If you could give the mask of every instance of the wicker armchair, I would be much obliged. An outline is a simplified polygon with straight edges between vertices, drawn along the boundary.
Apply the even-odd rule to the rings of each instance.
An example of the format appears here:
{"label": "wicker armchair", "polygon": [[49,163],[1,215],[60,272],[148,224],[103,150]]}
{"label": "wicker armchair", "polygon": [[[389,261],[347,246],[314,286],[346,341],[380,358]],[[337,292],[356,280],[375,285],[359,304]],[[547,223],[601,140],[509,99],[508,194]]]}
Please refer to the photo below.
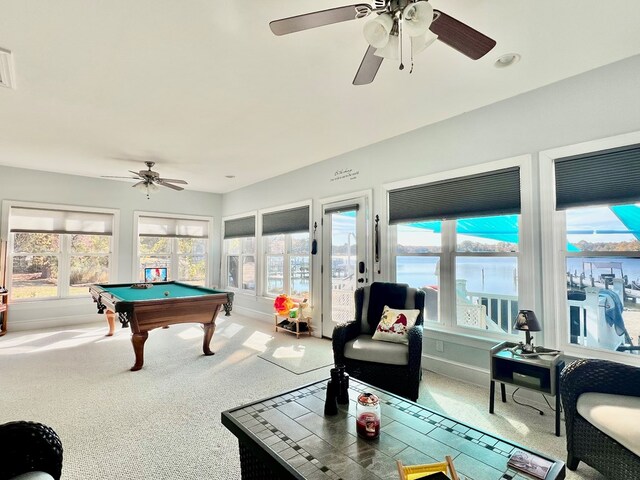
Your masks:
{"label": "wicker armchair", "polygon": [[[61,475],[63,451],[60,439],[54,430],[47,426],[39,423],[24,421],[15,421],[0,425],[0,480],[8,480],[20,475],[30,472],[40,472],[43,478],[51,478],[59,480]],[[39,476],[29,478],[40,478]]]}
{"label": "wicker armchair", "polygon": [[580,461],[585,462],[609,478],[640,478],[640,457],[600,430],[583,418],[577,410],[578,398],[584,393],[595,392],[634,397],[640,397],[640,368],[604,360],[584,359],[575,361],[562,370],[560,380],[560,390],[565,416],[568,455],[567,466],[570,470],[576,470]]}
{"label": "wicker armchair", "polygon": [[[355,320],[336,326],[333,331],[332,340],[335,364],[345,366],[348,373],[353,377],[414,401],[419,397],[419,383],[421,379],[422,336],[423,314],[425,302],[425,291],[409,287],[405,284],[375,282],[369,286],[358,288],[355,292]],[[385,305],[395,309],[418,309],[420,313],[414,326],[408,330],[408,345],[385,342],[368,342],[374,347],[381,347],[382,353],[375,353],[376,361],[358,359],[349,354],[349,344],[353,345],[356,340],[366,341],[370,340],[380,320]],[[384,349],[390,352],[389,358],[385,358]]]}

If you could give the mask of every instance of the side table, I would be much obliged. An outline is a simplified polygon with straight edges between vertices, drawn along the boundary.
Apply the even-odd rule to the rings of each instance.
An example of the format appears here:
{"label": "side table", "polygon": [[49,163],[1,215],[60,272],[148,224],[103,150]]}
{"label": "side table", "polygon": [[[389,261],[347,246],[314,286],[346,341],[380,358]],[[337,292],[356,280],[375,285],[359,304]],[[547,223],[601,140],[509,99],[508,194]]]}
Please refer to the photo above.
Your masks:
{"label": "side table", "polygon": [[519,344],[510,342],[503,342],[490,349],[490,374],[491,378],[490,387],[489,413],[494,413],[495,382],[499,382],[501,389],[501,401],[506,404],[505,384],[508,384],[550,395],[555,397],[555,435],[560,437],[560,413],[561,407],[559,387],[559,381],[560,373],[565,364],[561,352],[544,356],[544,352],[557,352],[543,347],[536,347],[537,352],[543,354],[535,357],[523,357],[510,350]]}
{"label": "side table", "polygon": [[[311,317],[299,316],[295,318],[291,318],[287,316],[280,315],[276,313],[274,314],[275,320],[275,331],[278,333],[279,329],[296,335],[296,338],[299,338],[300,334],[305,333],[311,336],[312,332],[311,321]],[[300,331],[300,323],[305,323],[307,328],[306,331]],[[289,322],[286,327],[283,324],[284,320]]]}

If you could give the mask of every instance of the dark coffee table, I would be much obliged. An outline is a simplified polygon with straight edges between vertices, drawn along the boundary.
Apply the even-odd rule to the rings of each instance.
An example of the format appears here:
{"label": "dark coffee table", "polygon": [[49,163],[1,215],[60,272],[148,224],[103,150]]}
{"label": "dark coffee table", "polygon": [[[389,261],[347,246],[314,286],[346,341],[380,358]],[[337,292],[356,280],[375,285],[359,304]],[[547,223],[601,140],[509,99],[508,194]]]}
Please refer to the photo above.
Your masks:
{"label": "dark coffee table", "polygon": [[[479,480],[528,480],[532,478],[507,467],[507,461],[514,450],[530,450],[446,417],[417,404],[359,381],[352,378],[350,384],[350,404],[339,407],[339,413],[334,416],[323,416],[327,380],[314,383],[260,401],[222,412],[222,422],[239,440],[242,479],[399,479],[396,460],[400,459],[405,466],[443,461],[446,455],[452,456],[460,479]],[[379,439],[371,441],[358,439],[355,427],[355,397],[366,390],[380,396],[382,411],[382,427]],[[565,478],[565,463],[536,452],[532,452],[554,463],[545,480],[560,480]]]}

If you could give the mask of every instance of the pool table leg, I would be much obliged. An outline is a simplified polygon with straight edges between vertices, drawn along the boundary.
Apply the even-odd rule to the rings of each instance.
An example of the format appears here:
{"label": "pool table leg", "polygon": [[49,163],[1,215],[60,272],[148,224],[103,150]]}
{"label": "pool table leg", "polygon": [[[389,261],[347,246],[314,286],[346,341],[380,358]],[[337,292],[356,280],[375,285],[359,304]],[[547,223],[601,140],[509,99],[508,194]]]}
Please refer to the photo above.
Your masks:
{"label": "pool table leg", "polygon": [[210,355],[214,355],[214,352],[210,348],[210,343],[214,333],[215,329],[215,323],[207,323],[203,324],[204,328],[203,349],[203,353],[208,356]]}
{"label": "pool table leg", "polygon": [[129,370],[133,371],[137,371],[141,369],[143,365],[144,361],[144,345],[148,337],[148,331],[144,331],[137,333],[133,333],[131,338],[134,350],[135,356],[135,362],[134,366]]}
{"label": "pool table leg", "polygon": [[113,336],[115,332],[115,313],[109,310],[108,309],[105,313],[106,318],[108,323],[109,330],[106,336]]}

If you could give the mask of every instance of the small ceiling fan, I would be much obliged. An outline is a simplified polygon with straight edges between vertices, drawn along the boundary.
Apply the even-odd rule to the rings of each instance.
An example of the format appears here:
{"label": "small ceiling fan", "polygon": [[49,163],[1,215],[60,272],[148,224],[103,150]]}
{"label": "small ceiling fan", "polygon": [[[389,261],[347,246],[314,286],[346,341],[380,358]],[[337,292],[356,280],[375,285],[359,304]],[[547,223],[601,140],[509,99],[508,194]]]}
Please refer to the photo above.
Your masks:
{"label": "small ceiling fan", "polygon": [[412,72],[413,68],[413,54],[422,51],[437,39],[470,58],[476,60],[482,57],[496,45],[496,41],[490,38],[447,14],[435,9],[425,0],[374,0],[372,5],[360,3],[270,21],[270,27],[273,33],[278,36],[336,23],[363,18],[375,13],[376,17],[366,23],[363,31],[365,38],[369,44],[353,82],[354,85],[364,85],[373,81],[384,58],[400,60],[400,70],[404,70],[404,62],[410,59]]}
{"label": "small ceiling fan", "polygon": [[149,199],[149,192],[158,189],[157,185],[167,187],[179,191],[183,190],[184,188],[173,184],[182,184],[187,185],[186,181],[178,179],[169,179],[160,177],[159,173],[152,170],[152,168],[156,163],[152,161],[146,161],[144,162],[148,169],[137,172],[129,170],[134,176],[102,176],[102,178],[122,178],[139,180],[138,182],[132,185],[132,187],[137,188],[146,193]]}

